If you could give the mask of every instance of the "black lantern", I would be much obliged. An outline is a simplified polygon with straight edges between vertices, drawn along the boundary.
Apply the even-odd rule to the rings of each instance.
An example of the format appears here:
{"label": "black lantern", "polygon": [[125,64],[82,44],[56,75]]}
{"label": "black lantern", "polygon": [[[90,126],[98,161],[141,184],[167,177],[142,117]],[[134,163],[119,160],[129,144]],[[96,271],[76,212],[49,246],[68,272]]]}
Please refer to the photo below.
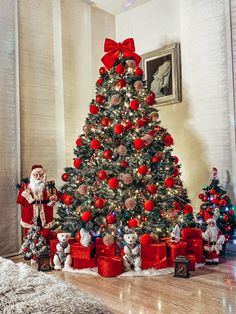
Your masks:
{"label": "black lantern", "polygon": [[175,260],[175,270],[174,277],[187,278],[189,278],[190,274],[189,269],[189,259],[184,256],[177,256]]}
{"label": "black lantern", "polygon": [[51,270],[50,261],[50,255],[48,253],[44,253],[46,254],[39,255],[37,259],[38,269],[37,267],[38,271],[49,271]]}

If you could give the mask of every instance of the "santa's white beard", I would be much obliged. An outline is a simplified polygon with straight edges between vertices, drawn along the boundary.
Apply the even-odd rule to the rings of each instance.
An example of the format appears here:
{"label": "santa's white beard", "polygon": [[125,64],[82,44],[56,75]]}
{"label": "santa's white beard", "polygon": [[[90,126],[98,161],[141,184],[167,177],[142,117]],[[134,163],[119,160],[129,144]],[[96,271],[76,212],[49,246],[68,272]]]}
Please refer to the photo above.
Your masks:
{"label": "santa's white beard", "polygon": [[208,226],[207,231],[209,238],[209,240],[212,242],[216,242],[218,237],[218,227],[214,226],[210,227],[209,228]]}
{"label": "santa's white beard", "polygon": [[34,194],[42,194],[43,190],[44,192],[45,186],[45,180],[38,180],[33,178],[35,177],[31,176],[30,181],[29,187]]}

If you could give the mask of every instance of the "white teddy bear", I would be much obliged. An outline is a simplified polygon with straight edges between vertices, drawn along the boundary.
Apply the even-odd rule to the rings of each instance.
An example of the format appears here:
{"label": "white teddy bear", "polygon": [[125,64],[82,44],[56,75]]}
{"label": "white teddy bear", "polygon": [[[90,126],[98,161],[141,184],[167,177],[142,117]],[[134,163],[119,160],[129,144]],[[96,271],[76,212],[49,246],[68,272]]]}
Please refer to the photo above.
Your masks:
{"label": "white teddy bear", "polygon": [[68,239],[69,239],[71,235],[68,233],[58,233],[57,236],[59,242],[56,246],[56,252],[53,259],[54,267],[54,269],[58,270],[62,269],[62,265],[64,264],[64,267],[65,269],[70,267],[71,263],[70,248],[70,244],[68,243]]}
{"label": "white teddy bear", "polygon": [[80,231],[80,244],[85,247],[89,247],[91,243],[91,234],[83,228]]}
{"label": "white teddy bear", "polygon": [[141,262],[142,264],[141,255],[141,247],[137,240],[137,234],[133,233],[128,233],[130,234],[124,234],[124,239],[126,243],[124,247],[124,251],[123,262],[125,271],[126,271],[130,270],[133,265],[135,271],[140,271],[141,269]]}

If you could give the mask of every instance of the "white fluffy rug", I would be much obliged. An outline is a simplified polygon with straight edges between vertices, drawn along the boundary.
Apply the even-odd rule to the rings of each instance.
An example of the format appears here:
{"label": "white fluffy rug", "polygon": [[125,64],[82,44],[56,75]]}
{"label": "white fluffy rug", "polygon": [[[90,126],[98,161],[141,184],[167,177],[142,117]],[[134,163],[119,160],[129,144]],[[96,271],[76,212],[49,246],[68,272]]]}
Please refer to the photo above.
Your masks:
{"label": "white fluffy rug", "polygon": [[90,314],[94,313],[98,314],[103,313],[111,313],[96,299],[88,296],[82,293],[76,288],[62,281],[57,280],[54,276],[33,270],[27,265],[23,263],[14,263],[11,261],[0,257],[0,313],[7,314],[52,314],[63,314],[72,313],[81,314]]}

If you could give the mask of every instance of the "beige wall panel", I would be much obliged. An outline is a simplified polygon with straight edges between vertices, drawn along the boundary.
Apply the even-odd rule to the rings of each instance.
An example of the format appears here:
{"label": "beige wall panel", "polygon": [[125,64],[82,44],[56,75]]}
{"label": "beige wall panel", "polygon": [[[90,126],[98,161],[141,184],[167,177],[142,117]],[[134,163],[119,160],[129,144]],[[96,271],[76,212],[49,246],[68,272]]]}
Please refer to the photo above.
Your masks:
{"label": "beige wall panel", "polygon": [[18,219],[19,213],[19,209],[16,205],[16,188],[15,186],[18,181],[19,167],[18,168],[19,161],[18,146],[19,142],[17,124],[18,103],[17,90],[17,39],[16,16],[17,12],[16,7],[16,1],[2,0],[0,3],[0,84],[0,218],[0,255],[8,255],[19,251],[19,223]]}

